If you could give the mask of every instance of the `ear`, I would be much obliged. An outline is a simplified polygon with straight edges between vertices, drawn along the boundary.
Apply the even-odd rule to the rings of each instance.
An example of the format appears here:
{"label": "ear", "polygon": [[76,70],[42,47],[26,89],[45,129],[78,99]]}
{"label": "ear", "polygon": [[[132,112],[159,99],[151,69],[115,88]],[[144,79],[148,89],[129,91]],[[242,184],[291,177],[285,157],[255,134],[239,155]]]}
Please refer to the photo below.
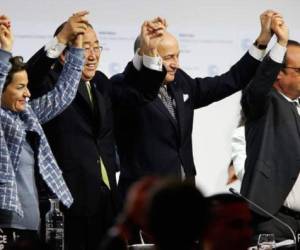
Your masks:
{"label": "ear", "polygon": [[278,80],[282,79],[283,75],[284,77],[284,73],[281,69],[277,76],[276,80]]}

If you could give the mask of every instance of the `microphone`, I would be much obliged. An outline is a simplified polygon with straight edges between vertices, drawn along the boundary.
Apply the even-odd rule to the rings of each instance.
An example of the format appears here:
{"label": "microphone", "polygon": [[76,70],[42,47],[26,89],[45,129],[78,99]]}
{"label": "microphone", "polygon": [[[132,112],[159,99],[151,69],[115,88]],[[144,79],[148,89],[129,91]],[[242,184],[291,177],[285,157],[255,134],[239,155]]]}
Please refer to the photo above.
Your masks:
{"label": "microphone", "polygon": [[30,99],[31,98],[27,97],[25,99],[26,103],[28,103]]}
{"label": "microphone", "polygon": [[233,194],[241,198],[256,208],[260,211],[267,215],[278,222],[279,223],[287,228],[291,233],[293,237],[295,248],[296,250],[297,248],[297,244],[296,235],[292,228],[286,223],[275,216],[260,206],[254,202],[250,200],[241,194],[233,188],[229,188],[229,191]]}

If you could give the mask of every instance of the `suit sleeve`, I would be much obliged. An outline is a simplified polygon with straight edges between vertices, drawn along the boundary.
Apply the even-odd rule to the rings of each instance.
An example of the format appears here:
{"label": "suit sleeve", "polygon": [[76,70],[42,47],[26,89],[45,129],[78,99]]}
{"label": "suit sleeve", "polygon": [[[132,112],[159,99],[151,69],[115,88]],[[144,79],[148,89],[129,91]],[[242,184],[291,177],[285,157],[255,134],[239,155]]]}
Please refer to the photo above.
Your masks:
{"label": "suit sleeve", "polygon": [[281,64],[274,61],[267,55],[259,67],[256,73],[244,92],[241,100],[243,111],[247,119],[248,120],[257,118],[263,115],[268,103],[269,97],[270,92],[278,74],[281,68]]}
{"label": "suit sleeve", "polygon": [[192,80],[192,92],[194,99],[194,108],[199,108],[210,104],[213,102],[218,101],[244,88],[249,82],[254,75],[256,70],[260,63],[260,61],[254,58],[247,52],[238,62],[231,67],[229,71],[221,75],[213,77],[200,78],[196,78]]}
{"label": "suit sleeve", "polygon": [[115,104],[123,106],[135,106],[145,104],[152,101],[157,96],[159,88],[163,81],[166,73],[165,69],[162,71],[158,71],[150,69],[144,66],[138,71],[133,65],[131,61],[127,66],[122,74],[115,75],[111,78],[113,86],[113,100]]}
{"label": "suit sleeve", "polygon": [[46,81],[47,76],[48,77],[50,70],[52,66],[57,60],[58,59],[49,58],[46,53],[44,46],[43,48],[42,48],[38,51],[28,60],[27,65],[27,70],[29,82],[28,87],[31,93],[33,99],[41,96],[48,92],[49,90],[53,89],[54,86],[50,85],[49,81]]}
{"label": "suit sleeve", "polygon": [[83,49],[71,48],[66,56],[66,61],[64,65],[63,70],[58,79],[53,90],[42,96],[31,101],[30,104],[33,110],[37,116],[41,124],[46,122],[53,118],[64,110],[72,101],[75,97],[80,80],[83,66],[84,64],[84,54]]}

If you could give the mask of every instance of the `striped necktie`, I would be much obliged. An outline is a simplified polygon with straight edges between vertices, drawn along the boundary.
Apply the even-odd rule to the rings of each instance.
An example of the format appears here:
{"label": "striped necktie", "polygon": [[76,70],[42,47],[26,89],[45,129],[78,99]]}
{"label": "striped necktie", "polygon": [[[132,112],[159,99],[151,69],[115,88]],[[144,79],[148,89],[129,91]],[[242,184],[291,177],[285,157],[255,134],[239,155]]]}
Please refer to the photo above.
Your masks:
{"label": "striped necktie", "polygon": [[159,96],[161,100],[171,115],[173,117],[175,121],[177,121],[175,113],[175,103],[173,103],[171,96],[168,94],[167,87],[165,84],[162,84],[159,90]]}
{"label": "striped necktie", "polygon": [[86,81],[85,83],[87,90],[90,101],[92,105],[93,108],[94,106],[94,100],[92,92],[91,85],[89,81]]}

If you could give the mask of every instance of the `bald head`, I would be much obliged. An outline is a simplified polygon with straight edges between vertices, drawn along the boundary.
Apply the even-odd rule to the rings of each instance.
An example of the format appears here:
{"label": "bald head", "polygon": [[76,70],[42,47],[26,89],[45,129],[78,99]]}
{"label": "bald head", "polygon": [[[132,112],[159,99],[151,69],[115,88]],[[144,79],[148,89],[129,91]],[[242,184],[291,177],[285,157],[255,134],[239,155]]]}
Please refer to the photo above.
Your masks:
{"label": "bald head", "polygon": [[165,32],[165,33],[158,47],[158,52],[160,56],[163,60],[164,65],[167,71],[167,73],[164,82],[167,84],[175,80],[175,74],[179,66],[179,46],[178,41],[175,36],[168,32]]}
{"label": "bald head", "polygon": [[159,50],[167,46],[168,46],[172,45],[177,44],[177,45],[179,48],[178,41],[175,36],[170,33],[166,31],[163,36],[161,41],[158,47],[158,51]]}

